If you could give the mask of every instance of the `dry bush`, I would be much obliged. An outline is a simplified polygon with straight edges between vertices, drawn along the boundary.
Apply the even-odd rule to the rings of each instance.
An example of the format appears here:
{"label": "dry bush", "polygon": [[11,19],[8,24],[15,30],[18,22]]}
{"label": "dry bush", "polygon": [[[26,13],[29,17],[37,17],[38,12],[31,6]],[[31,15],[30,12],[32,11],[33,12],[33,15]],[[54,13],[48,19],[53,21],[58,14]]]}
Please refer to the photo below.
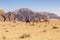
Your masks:
{"label": "dry bush", "polygon": [[7,29],[5,32],[9,32]]}
{"label": "dry bush", "polygon": [[7,37],[3,36],[3,40],[7,39],[5,38]]}
{"label": "dry bush", "polygon": [[28,34],[24,34],[18,38],[26,38],[31,36]]}
{"label": "dry bush", "polygon": [[30,24],[30,21],[29,20],[25,20],[27,21],[25,22]]}
{"label": "dry bush", "polygon": [[53,25],[53,29],[58,29],[58,27],[54,26]]}
{"label": "dry bush", "polygon": [[46,32],[46,29],[45,29],[41,32]]}

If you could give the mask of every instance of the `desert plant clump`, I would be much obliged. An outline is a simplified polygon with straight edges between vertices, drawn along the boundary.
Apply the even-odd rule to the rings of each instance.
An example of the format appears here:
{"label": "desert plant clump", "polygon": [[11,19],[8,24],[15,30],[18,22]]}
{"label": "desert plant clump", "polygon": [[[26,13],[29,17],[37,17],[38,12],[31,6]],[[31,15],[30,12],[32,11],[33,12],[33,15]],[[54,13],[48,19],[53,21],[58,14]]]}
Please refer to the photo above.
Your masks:
{"label": "desert plant clump", "polygon": [[26,24],[29,23],[31,22],[28,20],[26,20]]}
{"label": "desert plant clump", "polygon": [[21,39],[26,38],[31,36],[28,34],[24,34],[18,38],[23,38]]}
{"label": "desert plant clump", "polygon": [[46,32],[48,30],[45,29],[41,32]]}
{"label": "desert plant clump", "polygon": [[53,29],[58,29],[58,27],[54,26],[53,25]]}
{"label": "desert plant clump", "polygon": [[7,37],[3,36],[3,40],[7,39],[5,38]]}
{"label": "desert plant clump", "polygon": [[9,32],[7,29],[5,32]]}

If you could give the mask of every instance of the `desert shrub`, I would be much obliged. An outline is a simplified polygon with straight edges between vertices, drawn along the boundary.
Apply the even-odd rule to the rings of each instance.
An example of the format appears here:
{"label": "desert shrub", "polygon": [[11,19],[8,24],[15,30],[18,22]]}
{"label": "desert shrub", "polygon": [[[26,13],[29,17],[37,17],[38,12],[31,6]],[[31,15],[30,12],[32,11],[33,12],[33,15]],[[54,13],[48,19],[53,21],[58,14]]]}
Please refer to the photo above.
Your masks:
{"label": "desert shrub", "polygon": [[7,30],[5,30],[5,32],[10,32]]}
{"label": "desert shrub", "polygon": [[5,38],[7,37],[3,36],[3,40],[7,39]]}
{"label": "desert shrub", "polygon": [[31,36],[28,34],[24,34],[18,38],[26,38]]}
{"label": "desert shrub", "polygon": [[41,32],[46,32],[46,29],[45,29]]}
{"label": "desert shrub", "polygon": [[54,26],[53,25],[53,29],[58,29],[58,27]]}
{"label": "desert shrub", "polygon": [[30,23],[30,21],[28,20],[26,20],[26,23]]}

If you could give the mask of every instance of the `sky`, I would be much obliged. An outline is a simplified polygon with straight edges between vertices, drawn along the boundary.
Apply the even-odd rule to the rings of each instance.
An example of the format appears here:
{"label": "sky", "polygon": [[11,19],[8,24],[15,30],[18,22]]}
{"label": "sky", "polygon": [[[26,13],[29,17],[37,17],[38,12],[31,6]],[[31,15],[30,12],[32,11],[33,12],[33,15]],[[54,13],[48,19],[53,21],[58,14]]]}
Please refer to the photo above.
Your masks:
{"label": "sky", "polygon": [[5,12],[12,11],[13,11],[17,9],[24,8],[28,8],[34,11],[41,12],[48,12],[58,14],[56,15],[60,16],[60,0],[0,0],[0,8],[4,9]]}

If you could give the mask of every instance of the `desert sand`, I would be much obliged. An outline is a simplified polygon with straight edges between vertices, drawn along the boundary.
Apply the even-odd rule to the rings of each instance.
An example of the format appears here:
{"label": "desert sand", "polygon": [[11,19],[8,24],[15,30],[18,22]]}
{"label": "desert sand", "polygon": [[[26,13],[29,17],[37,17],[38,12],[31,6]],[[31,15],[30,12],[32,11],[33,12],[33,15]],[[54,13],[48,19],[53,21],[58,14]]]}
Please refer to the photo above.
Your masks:
{"label": "desert sand", "polygon": [[60,20],[52,20],[54,19],[50,20],[49,24],[48,22],[40,22],[33,26],[32,24],[27,24],[24,22],[15,22],[17,23],[11,22],[7,22],[9,21],[4,22],[0,22],[0,40],[60,40]]}

